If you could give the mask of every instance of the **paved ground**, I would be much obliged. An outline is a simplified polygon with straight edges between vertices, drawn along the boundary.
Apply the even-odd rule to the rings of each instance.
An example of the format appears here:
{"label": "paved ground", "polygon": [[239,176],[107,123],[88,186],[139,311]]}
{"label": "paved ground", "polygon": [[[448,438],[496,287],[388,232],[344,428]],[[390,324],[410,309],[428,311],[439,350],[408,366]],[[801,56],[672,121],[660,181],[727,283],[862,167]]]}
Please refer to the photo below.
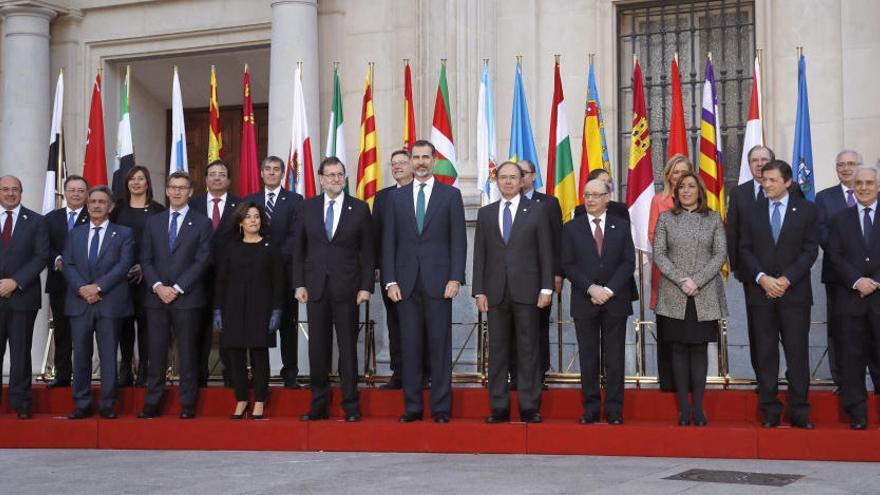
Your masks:
{"label": "paved ground", "polygon": [[[427,494],[431,493],[488,495],[545,493],[558,494],[709,494],[716,495],[749,493],[770,494],[880,494],[880,464],[776,461],[738,461],[695,459],[564,456],[389,454],[236,452],[8,450],[0,450],[0,491],[9,494],[173,494],[331,494],[338,493]],[[804,477],[784,487],[775,487],[669,480],[662,479],[694,468],[796,475]]]}

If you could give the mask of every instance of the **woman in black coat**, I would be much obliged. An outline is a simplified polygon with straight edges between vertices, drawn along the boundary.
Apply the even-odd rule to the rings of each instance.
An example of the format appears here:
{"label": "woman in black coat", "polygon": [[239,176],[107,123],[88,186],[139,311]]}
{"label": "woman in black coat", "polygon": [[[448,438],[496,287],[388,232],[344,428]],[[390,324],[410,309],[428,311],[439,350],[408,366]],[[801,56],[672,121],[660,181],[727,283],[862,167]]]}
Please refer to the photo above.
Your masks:
{"label": "woman in black coat", "polygon": [[275,333],[280,326],[284,295],[284,267],[280,250],[270,241],[263,239],[260,230],[267,220],[261,207],[254,202],[243,202],[234,210],[232,220],[234,225],[238,224],[240,236],[237,240],[229,242],[216,266],[216,275],[213,324],[220,333],[220,347],[228,353],[231,378],[237,402],[236,407],[230,419],[242,419],[248,407],[248,391],[247,356],[249,350],[255,397],[251,419],[263,419],[265,402],[268,394],[269,370],[269,359],[268,348],[275,346]]}

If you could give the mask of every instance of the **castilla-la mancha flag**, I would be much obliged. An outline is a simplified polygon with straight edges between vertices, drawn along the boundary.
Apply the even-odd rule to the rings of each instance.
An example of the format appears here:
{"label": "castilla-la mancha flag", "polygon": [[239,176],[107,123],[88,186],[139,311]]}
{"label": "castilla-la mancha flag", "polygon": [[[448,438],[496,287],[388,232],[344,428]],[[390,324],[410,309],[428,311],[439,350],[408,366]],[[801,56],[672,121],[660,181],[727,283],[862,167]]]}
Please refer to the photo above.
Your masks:
{"label": "castilla-la mancha flag", "polygon": [[626,202],[630,213],[633,242],[636,249],[646,252],[651,252],[651,247],[648,237],[648,230],[651,201],[654,195],[654,184],[650,134],[646,106],[642,73],[638,60],[636,58],[633,75],[633,118],[629,159]]}
{"label": "castilla-la mancha flag", "polygon": [[83,169],[83,176],[90,187],[108,184],[107,177],[107,171],[101,91],[101,74],[97,73],[92,92],[86,148]]}

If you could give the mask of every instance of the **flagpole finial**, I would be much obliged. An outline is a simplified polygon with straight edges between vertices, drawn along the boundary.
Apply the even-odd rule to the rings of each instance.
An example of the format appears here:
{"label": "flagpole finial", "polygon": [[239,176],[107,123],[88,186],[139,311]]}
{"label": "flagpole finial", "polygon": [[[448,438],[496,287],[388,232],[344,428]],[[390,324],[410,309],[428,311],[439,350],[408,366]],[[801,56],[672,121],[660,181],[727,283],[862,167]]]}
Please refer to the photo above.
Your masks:
{"label": "flagpole finial", "polygon": [[676,51],[674,54],[674,60],[677,64],[679,61],[679,53]]}
{"label": "flagpole finial", "polygon": [[554,54],[555,62],[558,65],[560,62],[561,54]]}
{"label": "flagpole finial", "polygon": [[339,65],[340,67],[340,63],[339,61],[335,61],[334,60],[333,65],[334,72],[338,71]]}
{"label": "flagpole finial", "polygon": [[440,61],[441,59],[441,64],[445,66],[447,64],[447,60],[449,59],[446,58],[441,58]]}
{"label": "flagpole finial", "polygon": [[710,51],[707,52],[707,57],[709,61],[712,61],[712,52]]}
{"label": "flagpole finial", "polygon": [[591,66],[594,62],[595,53],[594,55],[594,53],[588,53],[588,62]]}
{"label": "flagpole finial", "polygon": [[488,65],[490,60],[489,58],[485,58],[483,59],[484,65]]}
{"label": "flagpole finial", "polygon": [[517,65],[521,65],[522,63],[523,56],[521,55],[517,55],[516,57]]}
{"label": "flagpole finial", "polygon": [[797,54],[799,58],[803,56],[804,47],[802,46],[798,46],[797,48],[796,46],[797,52]]}
{"label": "flagpole finial", "polygon": [[244,67],[244,71],[248,73],[249,67],[248,63],[245,63]]}
{"label": "flagpole finial", "polygon": [[405,65],[409,65],[409,63],[410,59],[406,58],[403,59],[403,60],[405,64]]}
{"label": "flagpole finial", "polygon": [[638,62],[638,55],[634,53],[633,56],[633,66],[635,66]]}

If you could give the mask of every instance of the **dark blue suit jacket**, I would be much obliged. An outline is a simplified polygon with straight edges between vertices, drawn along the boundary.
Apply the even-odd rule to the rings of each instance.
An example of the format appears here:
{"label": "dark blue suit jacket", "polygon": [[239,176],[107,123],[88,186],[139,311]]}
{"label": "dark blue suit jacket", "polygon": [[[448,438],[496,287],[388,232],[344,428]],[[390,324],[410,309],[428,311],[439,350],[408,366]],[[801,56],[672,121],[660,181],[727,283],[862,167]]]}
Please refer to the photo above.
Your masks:
{"label": "dark blue suit jacket", "polygon": [[461,194],[458,189],[435,180],[426,211],[422,234],[417,229],[413,191],[415,182],[391,192],[383,231],[382,276],[384,286],[393,281],[397,283],[404,299],[412,295],[419,277],[428,296],[439,299],[443,297],[446,284],[453,279],[464,285],[467,244],[464,208]]}
{"label": "dark blue suit jacket", "polygon": [[853,289],[855,282],[863,276],[880,283],[880,225],[879,218],[876,214],[869,246],[865,244],[857,207],[843,209],[832,218],[829,225],[830,231],[825,256],[829,259],[838,282],[833,287],[836,296],[835,311],[838,315],[859,316],[866,314],[868,310],[880,314],[880,291],[876,291],[866,298],[862,298],[857,290]]}
{"label": "dark blue suit jacket", "polygon": [[832,218],[841,211],[847,208],[846,199],[840,184],[821,190],[816,196],[815,203],[819,211],[819,226],[820,244],[825,252],[823,258],[821,280],[824,283],[834,283],[840,281],[837,275],[833,269],[831,260],[827,253],[830,233],[832,226]]}
{"label": "dark blue suit jacket", "polygon": [[109,223],[103,239],[94,269],[90,268],[88,256],[89,248],[89,233],[92,226],[90,222],[79,226],[70,231],[63,256],[64,269],[62,271],[68,286],[65,308],[65,314],[69,316],[80,316],[90,305],[78,295],[79,288],[94,283],[101,288],[101,300],[93,305],[100,316],[111,318],[120,318],[133,314],[133,306],[127,281],[127,272],[134,262],[134,242],[132,230],[126,227]]}
{"label": "dark blue suit jacket", "polygon": [[141,247],[141,263],[148,292],[143,305],[148,308],[161,308],[166,306],[151,288],[158,282],[168,286],[178,285],[183,291],[169,306],[175,309],[197,309],[208,305],[208,292],[204,284],[204,274],[211,261],[211,221],[204,215],[190,208],[182,220],[173,250],[169,250],[168,237],[170,210],[148,217]]}
{"label": "dark blue suit jacket", "polygon": [[[562,238],[562,268],[572,286],[570,311],[573,318],[590,318],[603,309],[614,315],[625,316],[632,314],[633,286],[631,281],[635,267],[635,252],[629,222],[615,215],[606,214],[603,235],[602,256],[598,254],[588,215],[582,214],[564,224]],[[607,287],[613,291],[614,295],[604,306],[593,305],[586,291],[594,284]]]}
{"label": "dark blue suit jacket", "polygon": [[[50,250],[47,266],[47,274],[45,292],[48,293],[66,292],[67,285],[62,272],[55,271],[55,260],[58,256],[62,256],[64,252],[68,236],[67,221],[67,208],[60,208],[52,211],[45,215],[45,219],[49,236]],[[88,222],[88,218],[87,208],[84,206],[76,220],[75,225],[81,225]]]}
{"label": "dark blue suit jacket", "polygon": [[[216,231],[212,231],[212,254],[213,262],[219,262],[222,250],[225,245],[232,240],[236,239],[237,235],[238,226],[233,224],[232,213],[242,200],[228,192],[227,196],[221,216],[220,223]],[[208,194],[206,193],[191,198],[188,206],[209,218],[207,199]]]}
{"label": "dark blue suit jacket", "polygon": [[13,230],[11,244],[7,249],[0,242],[0,278],[10,278],[15,280],[19,286],[8,299],[11,309],[18,311],[37,311],[41,306],[41,289],[40,274],[45,267],[49,256],[49,241],[46,223],[44,217],[22,206]]}
{"label": "dark blue suit jacket", "polygon": [[[285,265],[289,269],[292,261],[295,239],[295,222],[303,200],[302,196],[295,192],[285,190],[281,188],[275,202],[272,218],[268,230],[264,230],[264,234],[274,241],[275,245],[279,246],[284,257]],[[252,194],[245,198],[245,201],[252,201],[265,208],[266,199],[264,186],[259,192]]]}

